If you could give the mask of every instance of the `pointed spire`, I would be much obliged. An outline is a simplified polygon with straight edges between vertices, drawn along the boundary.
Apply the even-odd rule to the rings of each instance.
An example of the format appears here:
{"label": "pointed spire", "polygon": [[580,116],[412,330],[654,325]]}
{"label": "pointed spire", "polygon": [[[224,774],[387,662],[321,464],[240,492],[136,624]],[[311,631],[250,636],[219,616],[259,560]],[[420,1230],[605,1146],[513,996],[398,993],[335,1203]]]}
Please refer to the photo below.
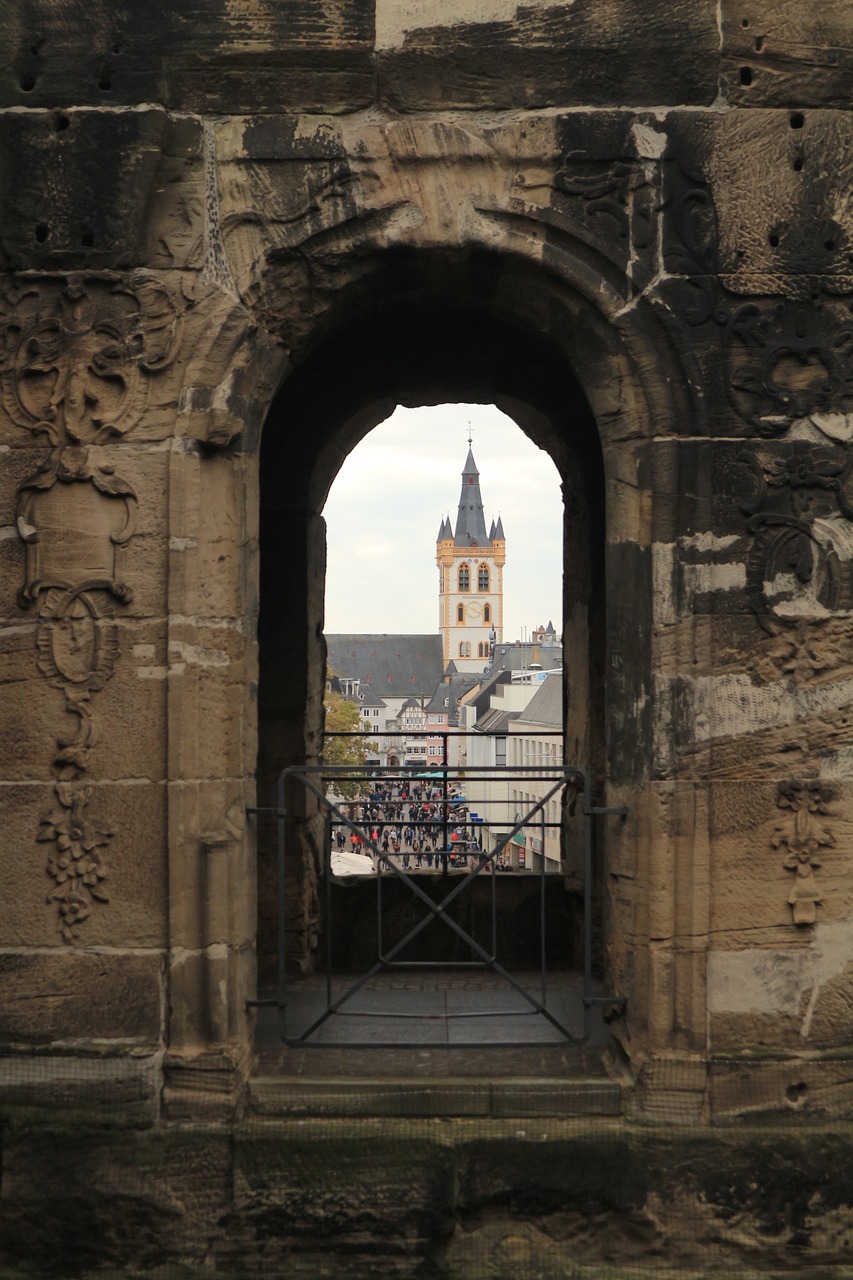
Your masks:
{"label": "pointed spire", "polygon": [[489,540],[493,541],[495,537],[495,522],[493,517],[491,524],[489,534]]}
{"label": "pointed spire", "polygon": [[462,475],[462,483],[454,539],[456,546],[465,546],[472,545],[485,546],[489,540],[486,530],[479,484],[479,475],[470,445]]}
{"label": "pointed spire", "polygon": [[492,536],[492,540],[505,540],[505,536],[500,515],[499,516]]}

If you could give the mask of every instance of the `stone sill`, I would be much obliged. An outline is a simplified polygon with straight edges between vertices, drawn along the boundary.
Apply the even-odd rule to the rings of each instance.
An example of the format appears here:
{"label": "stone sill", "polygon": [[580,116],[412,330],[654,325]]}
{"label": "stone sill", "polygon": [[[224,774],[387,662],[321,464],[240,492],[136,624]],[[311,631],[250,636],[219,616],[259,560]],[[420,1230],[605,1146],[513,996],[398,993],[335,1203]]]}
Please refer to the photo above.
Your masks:
{"label": "stone sill", "polygon": [[619,1084],[600,1080],[571,1080],[516,1079],[468,1083],[448,1083],[443,1080],[307,1080],[299,1077],[255,1078],[249,1086],[248,1113],[271,1116],[308,1117],[480,1117],[501,1118],[558,1117],[582,1115],[615,1116],[622,1115],[622,1096]]}

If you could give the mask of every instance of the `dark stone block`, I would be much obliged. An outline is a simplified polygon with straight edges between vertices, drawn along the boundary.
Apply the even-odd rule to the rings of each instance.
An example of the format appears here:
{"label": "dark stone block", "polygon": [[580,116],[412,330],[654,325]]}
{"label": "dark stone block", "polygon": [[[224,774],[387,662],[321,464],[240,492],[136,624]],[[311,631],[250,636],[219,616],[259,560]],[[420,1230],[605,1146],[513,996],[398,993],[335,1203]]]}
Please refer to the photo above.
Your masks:
{"label": "dark stone block", "polygon": [[620,591],[614,590],[607,617],[609,666],[606,676],[610,712],[608,742],[611,780],[616,784],[637,783],[648,777],[651,755],[652,727],[652,703],[646,683],[651,639],[651,557],[648,547],[643,548],[634,543],[620,542],[609,546],[607,553],[607,576],[612,582],[624,584]]}
{"label": "dark stone block", "polygon": [[177,266],[187,252],[187,234],[193,235],[192,212],[176,209],[162,196],[162,188],[199,183],[195,193],[198,206],[201,202],[200,172],[192,173],[200,157],[200,129],[194,121],[170,121],[164,112],[152,109],[135,112],[97,112],[63,111],[4,115],[0,121],[0,246],[7,265],[17,270],[119,269],[146,263],[154,199],[159,201],[155,222],[162,265]]}
{"label": "dark stone block", "polygon": [[464,23],[406,31],[401,47],[380,49],[378,57],[380,98],[390,106],[405,111],[451,108],[528,108],[558,105],[710,104],[717,96],[719,43],[714,4],[677,2],[658,12],[637,0],[616,6],[604,0],[582,0],[574,5],[549,8],[519,6],[512,21]]}
{"label": "dark stone block", "polygon": [[142,4],[121,0],[107,6],[86,4],[84,0],[34,0],[20,5],[17,19],[6,28],[5,61],[0,67],[0,105],[61,106],[69,103],[92,106],[158,102],[177,109],[229,111],[275,109],[296,105],[303,109],[350,110],[370,102],[373,92],[373,9],[355,0],[329,6],[302,0],[254,9],[229,4],[226,0],[181,0],[174,5],[155,0]]}
{"label": "dark stone block", "polygon": [[724,81],[729,99],[740,106],[829,106],[847,109],[853,94],[853,30],[849,0],[824,0],[818,5],[806,5],[799,0],[762,0],[745,5],[739,0],[722,0]]}

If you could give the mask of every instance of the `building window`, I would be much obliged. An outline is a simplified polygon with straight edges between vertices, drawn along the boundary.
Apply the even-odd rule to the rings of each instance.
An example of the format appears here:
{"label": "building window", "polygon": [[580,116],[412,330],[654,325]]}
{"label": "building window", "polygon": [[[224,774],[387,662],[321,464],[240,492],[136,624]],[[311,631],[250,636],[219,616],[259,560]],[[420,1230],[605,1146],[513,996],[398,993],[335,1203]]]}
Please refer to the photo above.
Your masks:
{"label": "building window", "polygon": [[481,591],[489,591],[489,570],[487,566],[481,565],[478,570],[478,590]]}
{"label": "building window", "polygon": [[482,658],[488,656],[488,648],[486,644],[482,642],[479,642],[478,647],[478,656]]}
{"label": "building window", "polygon": [[464,605],[460,603],[457,607],[457,622],[461,623],[464,622],[464,613],[465,615]]}
{"label": "building window", "polygon": [[487,602],[484,607],[484,623],[491,623],[491,615],[490,606]]}
{"label": "building window", "polygon": [[468,564],[464,564],[459,568],[458,577],[458,588],[460,592],[468,592],[470,588],[470,576]]}
{"label": "building window", "polygon": [[463,642],[465,641],[459,643],[459,656],[462,658],[470,656],[470,642]]}

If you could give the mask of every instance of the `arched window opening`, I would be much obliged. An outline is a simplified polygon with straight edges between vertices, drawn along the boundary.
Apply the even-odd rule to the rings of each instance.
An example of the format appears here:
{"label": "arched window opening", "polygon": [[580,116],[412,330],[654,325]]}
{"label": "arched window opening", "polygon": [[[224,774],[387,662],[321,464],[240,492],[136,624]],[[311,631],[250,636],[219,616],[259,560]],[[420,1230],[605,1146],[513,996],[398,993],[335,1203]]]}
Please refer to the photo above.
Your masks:
{"label": "arched window opening", "polygon": [[[284,384],[263,434],[261,558],[262,587],[259,803],[275,804],[274,787],[282,767],[316,761],[324,747],[317,683],[322,669],[359,679],[377,700],[413,699],[426,710],[448,673],[470,683],[502,661],[505,680],[497,686],[493,717],[502,691],[525,683],[508,678],[538,665],[533,631],[563,632],[563,604],[573,609],[573,661],[583,665],[565,725],[566,690],[556,700],[559,729],[574,746],[577,762],[603,776],[603,716],[592,725],[589,709],[599,705],[603,623],[603,487],[598,438],[589,409],[577,389],[571,392],[571,418],[566,405],[566,379],[571,385],[571,365],[525,339],[523,327],[510,335],[542,363],[537,375],[523,373],[530,363],[489,358],[482,369],[456,359],[451,374],[421,360],[422,344],[413,341],[401,358],[396,336],[383,364],[394,378],[383,386],[384,373],[361,376],[368,365],[335,333]],[[473,420],[472,452],[480,475],[484,523],[457,536],[456,503],[466,451],[467,419],[484,406],[460,405],[451,462],[444,466],[425,541],[411,520],[427,474],[437,472],[433,434],[423,429],[405,461],[397,453],[390,478],[361,464],[354,485],[347,489],[348,459],[385,427],[401,438],[406,417],[426,410],[403,409],[395,426],[380,417],[390,399],[441,408],[436,391],[455,380],[463,390],[468,377],[479,393],[492,385],[524,431],[511,430],[552,466],[557,530],[542,536],[541,483],[516,464],[502,437]],[[323,850],[316,846],[320,824],[306,825],[287,849],[290,902],[304,898],[313,925],[286,945],[304,949],[292,962],[308,971],[323,951],[324,897],[319,892]],[[276,965],[275,849],[259,845],[258,971],[268,990]],[[355,644],[336,643],[364,632],[375,641],[391,632],[408,634],[383,671],[356,671]],[[437,687],[422,687],[396,665],[423,646],[427,633],[440,642]],[[537,549],[521,554],[514,511],[494,480],[498,461],[521,505]],[[556,599],[529,596],[543,547],[554,547]],[[525,875],[544,862],[531,824],[523,863],[517,843],[507,847],[506,864]],[[426,559],[432,583],[420,591],[428,616],[415,615],[407,593],[419,560]],[[375,492],[401,491],[408,502],[392,516],[385,499],[365,513],[366,474]],[[385,757],[381,731],[371,732],[380,742],[380,764],[409,768],[410,744],[398,737]],[[341,616],[335,574],[354,590],[361,613]],[[562,870],[553,879],[571,917],[579,910]],[[456,694],[444,714],[478,717],[479,709]],[[568,943],[566,953],[549,953],[549,964],[570,968],[579,961]],[[480,734],[498,764],[507,758],[493,732]],[[346,365],[331,394],[328,374],[342,350]],[[314,428],[296,440],[289,426],[298,416]],[[335,968],[347,969],[348,953],[335,937]],[[333,506],[340,491],[343,533],[336,534]],[[558,840],[557,868],[565,858],[565,816]],[[561,652],[551,667],[560,685],[565,685]],[[522,946],[525,932],[507,926],[504,932]],[[363,558],[370,576],[360,578],[356,568]],[[325,627],[321,592],[326,563]],[[522,375],[505,379],[503,371],[522,368]],[[572,498],[563,509],[560,484]],[[354,924],[361,909],[344,913]],[[490,631],[497,632],[492,656]],[[424,947],[435,932],[423,933]]]}

